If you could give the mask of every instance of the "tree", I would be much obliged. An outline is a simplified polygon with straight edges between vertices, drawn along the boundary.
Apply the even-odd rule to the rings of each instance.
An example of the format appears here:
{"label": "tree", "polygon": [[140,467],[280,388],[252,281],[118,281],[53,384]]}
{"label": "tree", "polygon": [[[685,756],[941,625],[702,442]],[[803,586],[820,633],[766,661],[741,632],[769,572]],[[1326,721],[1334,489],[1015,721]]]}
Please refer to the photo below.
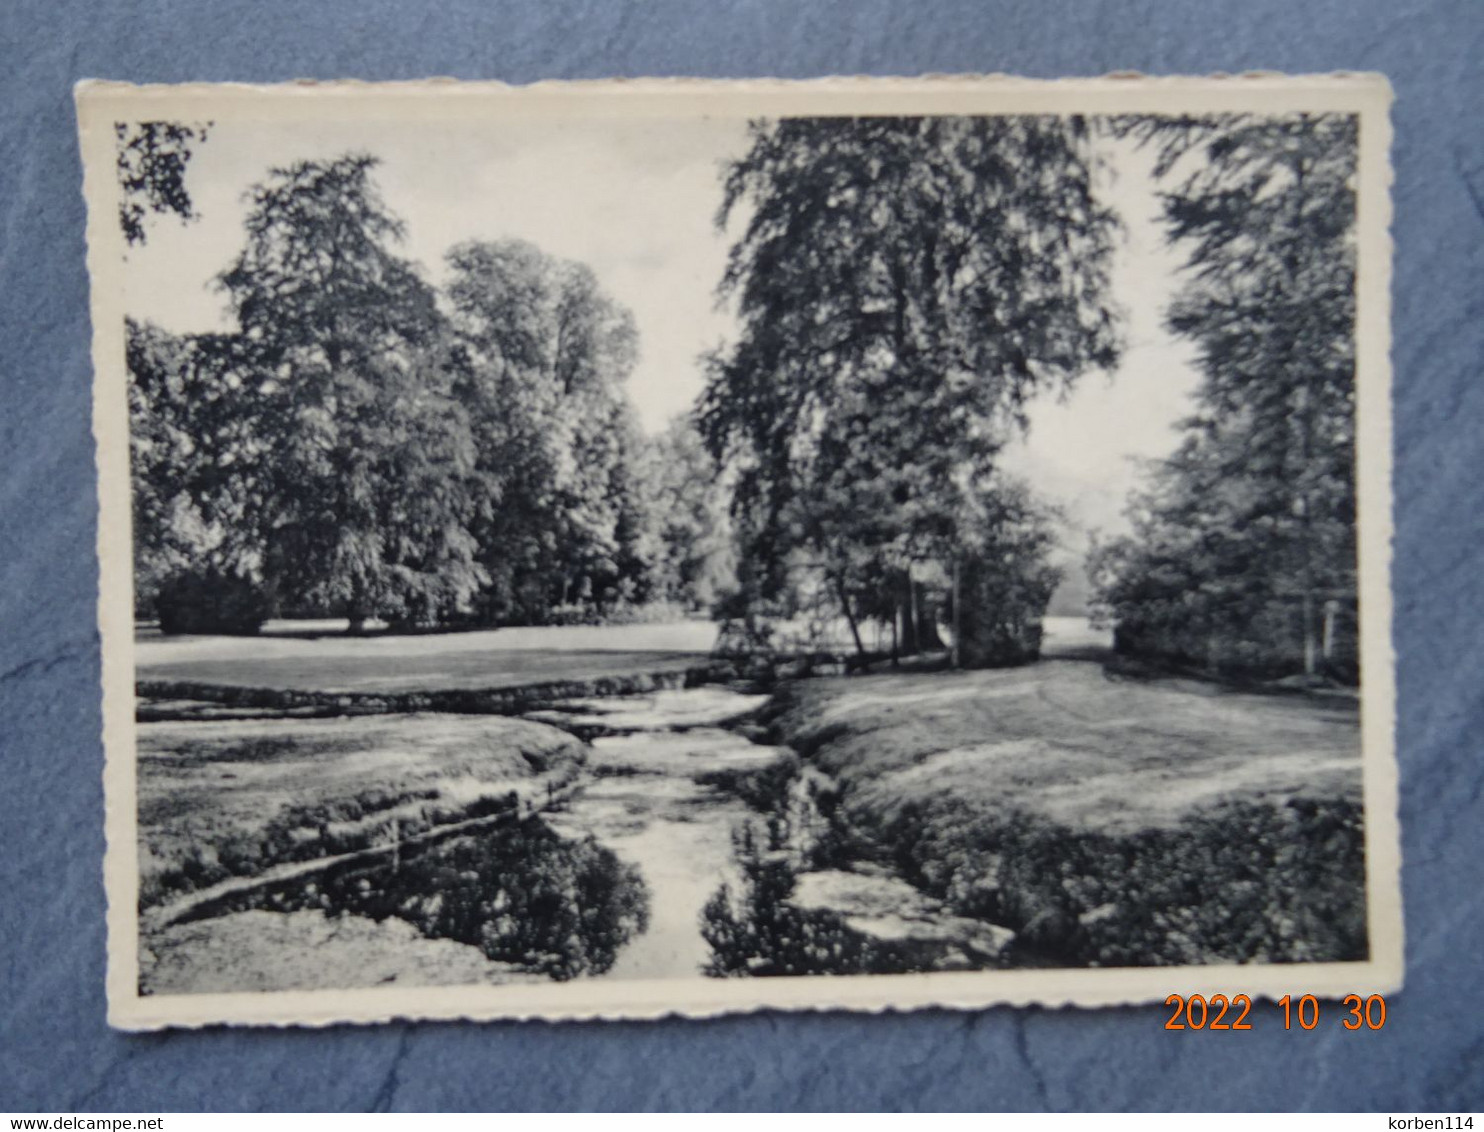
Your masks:
{"label": "tree", "polygon": [[1119,622],[1124,646],[1232,671],[1319,671],[1337,610],[1353,609],[1355,597],[1354,402],[1354,250],[1356,122],[1350,115],[1301,115],[1127,120],[1118,128],[1158,148],[1155,176],[1176,182],[1162,197],[1167,239],[1186,251],[1186,282],[1166,315],[1169,328],[1195,343],[1202,380],[1181,449],[1156,472],[1151,490],[1135,501],[1133,540],[1100,551],[1101,600]]}
{"label": "tree", "polygon": [[199,217],[184,181],[186,168],[193,155],[193,145],[205,143],[212,123],[187,124],[168,121],[149,121],[134,124],[116,123],[117,169],[121,192],[118,220],[129,245],[146,243],[145,220],[149,214],[175,213],[184,223]]}
{"label": "tree", "polygon": [[728,510],[729,492],[720,478],[720,471],[690,420],[682,415],[646,444],[642,473],[648,513],[652,518],[652,537],[656,543],[653,587],[657,597],[698,610],[709,610],[718,599],[735,588],[735,554]]}
{"label": "tree", "polygon": [[1077,117],[945,117],[929,118],[794,119],[753,124],[751,150],[728,169],[718,226],[745,212],[720,291],[736,303],[742,330],[735,346],[713,356],[697,419],[710,450],[736,475],[736,519],[743,544],[743,579],[762,600],[782,594],[801,559],[824,579],[860,645],[861,610],[900,624],[906,651],[935,641],[935,623],[922,582],[936,574],[941,594],[961,561],[965,534],[996,485],[996,459],[1036,392],[1067,387],[1086,369],[1113,366],[1119,353],[1114,310],[1106,293],[1115,219],[1093,193],[1094,161],[1087,125]]}
{"label": "tree", "polygon": [[464,607],[484,579],[467,526],[463,483],[473,472],[474,451],[463,409],[451,394],[445,329],[432,288],[391,247],[403,236],[403,224],[387,210],[370,178],[376,158],[351,154],[331,161],[306,161],[275,170],[251,191],[245,249],[219,279],[238,321],[243,352],[253,360],[252,377],[242,390],[242,403],[263,443],[255,525],[262,543],[262,571],[281,600],[293,606],[341,610],[355,632],[373,615],[420,624]]}
{"label": "tree", "polygon": [[645,542],[647,522],[634,469],[643,441],[621,388],[637,359],[637,338],[631,314],[605,293],[587,266],[557,260],[521,240],[464,243],[449,251],[449,294],[457,345],[457,393],[473,424],[477,453],[477,534],[488,582],[480,597],[480,616],[488,622],[543,622],[558,608],[599,611],[616,602],[645,600],[654,549]]}
{"label": "tree", "polygon": [[1049,561],[1056,542],[1054,510],[1038,502],[1024,482],[1001,476],[991,491],[981,494],[978,512],[963,530],[952,583],[954,638],[958,663],[970,668],[1023,663],[1038,656],[1042,637],[1042,619],[1063,573]]}
{"label": "tree", "polygon": [[257,455],[261,449],[241,400],[245,368],[236,336],[219,334],[174,336],[155,326],[126,319],[126,359],[130,379],[129,388],[136,607],[141,615],[156,614],[167,631],[254,631],[269,612],[259,588],[261,557],[250,517],[255,509]]}

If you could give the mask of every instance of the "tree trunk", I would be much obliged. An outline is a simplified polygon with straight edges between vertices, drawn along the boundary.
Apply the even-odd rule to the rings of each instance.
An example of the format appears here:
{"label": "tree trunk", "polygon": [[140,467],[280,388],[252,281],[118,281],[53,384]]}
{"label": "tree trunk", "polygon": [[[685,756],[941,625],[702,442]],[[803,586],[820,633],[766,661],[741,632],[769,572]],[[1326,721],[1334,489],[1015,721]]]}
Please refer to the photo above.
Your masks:
{"label": "tree trunk", "polygon": [[348,626],[347,631],[349,635],[360,635],[364,633],[367,619],[366,603],[363,599],[363,587],[357,582],[354,587],[355,591],[355,596],[351,598],[347,605]]}
{"label": "tree trunk", "polygon": [[902,624],[901,641],[901,652],[906,656],[916,655],[920,650],[915,612],[915,605],[910,574],[903,576],[902,588],[897,604]]}
{"label": "tree trunk", "polygon": [[962,640],[961,595],[960,561],[956,556],[953,563],[952,580],[952,615],[953,619],[952,632],[951,667],[957,669],[961,667],[962,659],[961,644]]}
{"label": "tree trunk", "polygon": [[864,658],[866,655],[856,619],[851,609],[844,583],[842,578],[837,577],[835,581],[837,594],[843,612],[848,622],[858,655]]}
{"label": "tree trunk", "polygon": [[[1300,490],[1297,500],[1300,520],[1302,606],[1301,604],[1304,675],[1314,677],[1318,669],[1318,640],[1315,603],[1316,573],[1314,559],[1314,539],[1311,498],[1306,490]],[[1309,472],[1308,464],[1312,459],[1312,428],[1308,390],[1301,387],[1301,412],[1300,416],[1301,442],[1300,454],[1303,461],[1300,476],[1308,477]]]}
{"label": "tree trunk", "polygon": [[1314,621],[1314,603],[1312,591],[1306,586],[1302,600],[1304,674],[1309,677],[1316,676],[1318,665],[1318,653]]}
{"label": "tree trunk", "polygon": [[[1298,411],[1293,414],[1298,431],[1300,465],[1297,480],[1299,487],[1296,500],[1299,509],[1301,554],[1300,562],[1302,597],[1301,604],[1304,675],[1312,678],[1318,670],[1318,644],[1315,621],[1315,589],[1314,534],[1312,518],[1312,503],[1308,490],[1313,452],[1314,415],[1316,410],[1310,386],[1311,375],[1306,371],[1300,375],[1298,387]],[[1302,188],[1307,168],[1301,160],[1294,170],[1296,186],[1293,221],[1296,227],[1302,219],[1303,203]],[[1297,273],[1297,254],[1290,250],[1286,254],[1290,281]],[[1290,347],[1297,356],[1298,333],[1290,333]]]}
{"label": "tree trunk", "polygon": [[912,581],[913,605],[917,613],[917,632],[919,648],[923,651],[933,651],[942,650],[945,646],[937,631],[936,617],[927,614],[923,609],[920,599],[920,585]]}

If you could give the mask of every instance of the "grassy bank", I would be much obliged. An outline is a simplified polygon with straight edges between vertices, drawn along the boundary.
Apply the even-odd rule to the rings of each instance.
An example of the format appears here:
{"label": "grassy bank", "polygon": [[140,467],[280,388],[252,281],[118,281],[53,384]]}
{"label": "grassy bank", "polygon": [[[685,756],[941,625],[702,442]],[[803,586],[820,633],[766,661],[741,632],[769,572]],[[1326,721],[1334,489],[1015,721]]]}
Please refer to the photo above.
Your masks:
{"label": "grassy bank", "polygon": [[1359,733],[1355,702],[1233,693],[1193,681],[1112,680],[1095,663],[1054,661],[1015,670],[800,681],[779,691],[771,729],[837,785],[830,837],[818,852],[818,867],[849,867],[853,861],[889,867],[958,915],[996,923],[1017,932],[1012,964],[1124,965],[1356,959],[1365,953]]}
{"label": "grassy bank", "polygon": [[148,631],[138,633],[135,648],[138,680],[158,684],[196,684],[330,695],[381,696],[426,693],[442,694],[519,687],[542,683],[578,683],[684,670],[705,663],[715,638],[715,627],[706,621],[626,626],[517,628],[415,636],[375,635],[364,637],[283,633],[254,636],[164,636]]}
{"label": "grassy bank", "polygon": [[256,876],[277,865],[339,855],[422,835],[436,827],[517,808],[547,798],[578,775],[586,746],[561,730],[530,721],[487,716],[458,717],[413,714],[360,719],[185,722],[140,725],[138,743],[140,905],[143,910],[231,878]]}

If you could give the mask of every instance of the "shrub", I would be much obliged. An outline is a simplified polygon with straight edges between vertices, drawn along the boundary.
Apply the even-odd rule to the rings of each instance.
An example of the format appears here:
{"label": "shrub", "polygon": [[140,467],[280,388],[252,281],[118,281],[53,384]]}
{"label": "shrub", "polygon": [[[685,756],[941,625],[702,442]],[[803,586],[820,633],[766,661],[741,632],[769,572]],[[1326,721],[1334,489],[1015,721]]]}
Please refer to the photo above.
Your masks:
{"label": "shrub", "polygon": [[396,863],[354,864],[328,870],[314,883],[293,882],[254,894],[239,905],[285,912],[317,907],[329,914],[351,913],[379,920],[395,917],[410,923],[429,938],[447,938],[477,947],[491,960],[515,964],[559,980],[608,971],[624,944],[648,926],[649,894],[638,870],[592,839],[573,840],[562,838],[533,816],[471,835],[409,849]]}
{"label": "shrub", "polygon": [[255,634],[272,614],[273,604],[271,598],[258,583],[235,574],[207,568],[203,570],[174,575],[160,585],[155,602],[162,632],[169,634],[202,633]]}
{"label": "shrub", "polygon": [[962,565],[960,582],[961,608],[958,614],[960,664],[966,668],[1004,667],[1030,663],[1039,658],[1042,639],[1042,624],[1050,598],[1061,575],[1037,556],[1027,555],[1025,561],[1014,559],[1008,564],[971,555]]}
{"label": "shrub", "polygon": [[961,915],[989,920],[1017,931],[1021,957],[1077,966],[1126,966],[1356,960],[1367,955],[1362,815],[1355,803],[1297,798],[1284,804],[1236,803],[1195,815],[1173,829],[1152,829],[1124,835],[1074,833],[1019,812],[988,819],[952,809],[904,806],[886,836],[897,846],[897,866],[912,880]]}
{"label": "shrub", "polygon": [[749,821],[734,838],[734,852],[743,876],[739,892],[727,884],[723,884],[706,904],[702,914],[702,934],[711,949],[711,958],[704,970],[711,977],[887,973],[905,973],[923,970],[902,947],[870,938],[850,928],[840,917],[828,911],[798,908],[788,902],[796,883],[795,871],[782,854],[763,851],[758,845],[752,825]]}

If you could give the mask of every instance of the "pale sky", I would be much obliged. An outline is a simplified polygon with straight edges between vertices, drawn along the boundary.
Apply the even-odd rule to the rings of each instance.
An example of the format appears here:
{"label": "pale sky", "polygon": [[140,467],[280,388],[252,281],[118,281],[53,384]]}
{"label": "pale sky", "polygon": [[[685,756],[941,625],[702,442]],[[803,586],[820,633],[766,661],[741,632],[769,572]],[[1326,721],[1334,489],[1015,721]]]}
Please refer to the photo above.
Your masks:
{"label": "pale sky", "polygon": [[[443,252],[462,240],[519,237],[554,255],[587,263],[610,295],[633,311],[640,335],[640,361],[626,388],[646,429],[656,431],[692,403],[703,382],[697,356],[730,336],[735,322],[715,305],[715,287],[725,263],[727,240],[712,224],[720,198],[719,169],[745,147],[745,124],[734,118],[669,119],[431,125],[360,122],[223,124],[199,147],[187,171],[187,185],[201,219],[185,226],[169,215],[150,219],[147,246],[128,251],[127,310],[179,333],[228,327],[225,297],[209,284],[241,248],[246,189],[276,165],[364,150],[383,159],[375,175],[387,204],[408,226],[402,252],[422,265],[430,282],[443,282]],[[1117,252],[1113,290],[1128,315],[1126,356],[1114,374],[1088,373],[1068,398],[1047,397],[1031,408],[1031,434],[1008,454],[1008,464],[1064,508],[1078,529],[1121,530],[1123,501],[1139,479],[1138,460],[1168,456],[1177,440],[1171,425],[1190,411],[1190,348],[1160,328],[1161,312],[1174,287],[1173,258],[1157,230],[1148,156],[1120,142],[1107,147],[1113,171],[1102,190],[1128,225]]]}

